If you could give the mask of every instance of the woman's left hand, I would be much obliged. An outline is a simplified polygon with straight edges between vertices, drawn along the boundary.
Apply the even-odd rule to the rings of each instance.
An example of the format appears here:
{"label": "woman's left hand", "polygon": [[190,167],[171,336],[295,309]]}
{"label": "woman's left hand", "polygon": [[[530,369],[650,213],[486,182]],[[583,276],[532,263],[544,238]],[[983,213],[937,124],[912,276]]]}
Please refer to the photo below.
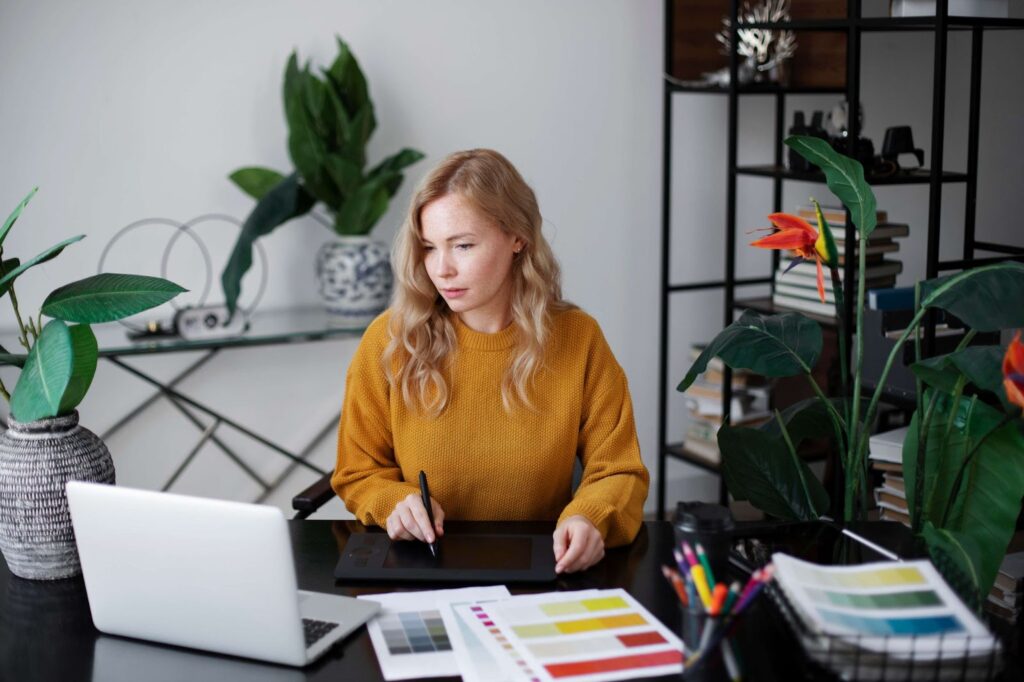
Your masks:
{"label": "woman's left hand", "polygon": [[604,557],[604,542],[600,533],[590,520],[581,515],[574,515],[564,519],[556,528],[553,535],[554,547],[555,569],[556,573],[572,572],[584,570],[594,565]]}

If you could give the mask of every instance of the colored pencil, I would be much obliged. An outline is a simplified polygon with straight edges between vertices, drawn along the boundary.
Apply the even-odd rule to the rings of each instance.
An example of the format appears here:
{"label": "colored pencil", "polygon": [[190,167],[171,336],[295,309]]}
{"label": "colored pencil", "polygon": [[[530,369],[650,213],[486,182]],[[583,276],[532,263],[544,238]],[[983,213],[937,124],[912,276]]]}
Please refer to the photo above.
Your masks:
{"label": "colored pencil", "polygon": [[690,573],[701,601],[706,612],[710,612],[711,606],[711,595],[704,573],[703,567],[698,564],[690,567]]}
{"label": "colored pencil", "polygon": [[712,592],[710,615],[715,616],[720,615],[729,590],[724,583],[717,583]]}
{"label": "colored pencil", "polygon": [[675,570],[667,566],[662,565],[662,570],[663,574],[672,586],[683,606],[688,606],[688,599],[683,581]]}
{"label": "colored pencil", "polygon": [[717,584],[708,559],[703,547],[700,543],[697,543],[695,548],[697,557],[699,561],[704,568],[711,589],[713,590]]}

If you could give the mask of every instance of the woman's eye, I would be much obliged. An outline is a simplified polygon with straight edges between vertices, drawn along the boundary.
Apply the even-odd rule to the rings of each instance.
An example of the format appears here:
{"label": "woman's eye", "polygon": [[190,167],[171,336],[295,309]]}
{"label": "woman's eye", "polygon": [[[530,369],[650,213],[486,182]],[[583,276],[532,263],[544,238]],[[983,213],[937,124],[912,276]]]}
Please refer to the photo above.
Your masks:
{"label": "woman's eye", "polygon": [[435,248],[432,246],[428,245],[424,245],[423,248],[424,252],[429,252],[433,250]]}
{"label": "woman's eye", "polygon": [[458,244],[456,248],[463,250],[467,250],[471,249],[474,245],[472,244],[467,243],[463,244]]}

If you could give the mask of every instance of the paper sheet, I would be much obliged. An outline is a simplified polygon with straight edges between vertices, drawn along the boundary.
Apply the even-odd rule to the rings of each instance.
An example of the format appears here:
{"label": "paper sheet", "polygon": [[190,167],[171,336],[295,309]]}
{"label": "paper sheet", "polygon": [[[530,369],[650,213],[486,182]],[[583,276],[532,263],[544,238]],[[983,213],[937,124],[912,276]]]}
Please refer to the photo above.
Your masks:
{"label": "paper sheet", "polygon": [[380,603],[383,609],[367,626],[384,678],[389,681],[413,678],[451,676],[460,675],[460,668],[454,652],[450,634],[441,615],[441,609],[450,604],[471,604],[480,601],[487,602],[508,597],[510,592],[503,586],[494,586],[413,592],[401,592],[360,596]]}
{"label": "paper sheet", "polygon": [[851,566],[821,566],[776,553],[772,558],[776,567],[775,578],[791,602],[812,629],[826,636],[841,637],[860,648],[887,653],[890,657],[911,656],[917,661],[939,658],[962,658],[965,654],[976,655],[990,652],[995,643],[985,627],[952,591],[929,561],[880,562]]}
{"label": "paper sheet", "polygon": [[682,644],[676,635],[665,627],[623,589],[524,595],[493,603],[457,606],[454,610],[488,647],[504,668],[506,678],[515,680],[546,681],[595,682],[677,674],[682,671]]}

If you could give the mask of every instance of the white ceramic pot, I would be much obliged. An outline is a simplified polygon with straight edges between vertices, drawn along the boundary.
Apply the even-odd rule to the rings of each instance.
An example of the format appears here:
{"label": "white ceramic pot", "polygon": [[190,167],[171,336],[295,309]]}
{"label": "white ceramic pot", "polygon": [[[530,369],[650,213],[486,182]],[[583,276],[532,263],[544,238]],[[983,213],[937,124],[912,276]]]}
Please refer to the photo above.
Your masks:
{"label": "white ceramic pot", "polygon": [[339,238],[323,245],[317,254],[316,269],[320,293],[328,311],[339,324],[356,327],[367,325],[388,306],[393,278],[387,246],[367,236],[353,236]]}

